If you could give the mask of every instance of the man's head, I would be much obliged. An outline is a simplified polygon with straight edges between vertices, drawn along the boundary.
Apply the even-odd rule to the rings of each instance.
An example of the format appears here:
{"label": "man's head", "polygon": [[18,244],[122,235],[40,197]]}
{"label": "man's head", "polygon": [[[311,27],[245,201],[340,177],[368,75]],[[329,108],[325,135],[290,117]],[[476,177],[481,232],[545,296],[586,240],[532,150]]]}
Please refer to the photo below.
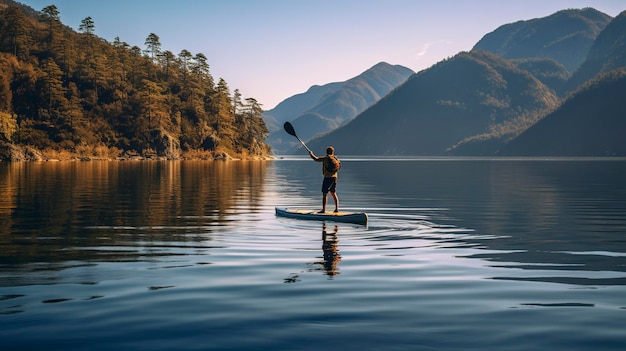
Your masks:
{"label": "man's head", "polygon": [[333,155],[334,153],[334,148],[332,146],[328,146],[326,150],[326,154],[329,155]]}

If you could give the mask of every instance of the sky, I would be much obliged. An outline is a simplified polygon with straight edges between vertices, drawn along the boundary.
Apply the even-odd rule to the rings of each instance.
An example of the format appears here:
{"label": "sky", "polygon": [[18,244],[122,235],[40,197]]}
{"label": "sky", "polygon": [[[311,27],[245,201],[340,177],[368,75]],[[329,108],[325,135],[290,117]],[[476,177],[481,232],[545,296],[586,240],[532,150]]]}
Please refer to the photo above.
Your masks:
{"label": "sky", "polygon": [[462,51],[469,51],[486,34],[507,23],[548,16],[562,9],[592,7],[613,17],[626,9],[626,0],[535,0],[513,1],[491,0],[203,0],[16,0],[39,11],[49,5],[56,5],[64,24],[76,30],[84,18],[91,17],[95,24],[95,34],[111,43],[117,37],[130,45],[145,48],[145,40],[151,32],[159,36],[162,50],[168,50],[177,55],[184,48],[193,54],[202,53],[208,58],[211,73],[215,79],[223,78],[232,90],[238,89],[244,98],[255,98],[267,111],[285,99],[304,92],[311,86],[343,81],[356,76],[380,62],[402,65],[418,72]]}

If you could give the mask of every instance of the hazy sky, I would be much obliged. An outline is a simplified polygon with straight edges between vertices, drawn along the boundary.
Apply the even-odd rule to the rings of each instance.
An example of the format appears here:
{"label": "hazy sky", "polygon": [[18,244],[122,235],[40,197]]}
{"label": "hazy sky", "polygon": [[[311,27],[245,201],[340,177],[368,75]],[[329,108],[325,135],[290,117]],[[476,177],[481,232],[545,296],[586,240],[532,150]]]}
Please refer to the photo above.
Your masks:
{"label": "hazy sky", "polygon": [[144,48],[145,39],[151,33],[158,34],[163,49],[178,54],[182,49],[206,55],[214,78],[224,78],[232,90],[238,88],[245,98],[254,97],[268,110],[290,96],[304,92],[311,86],[346,80],[355,76],[381,61],[403,65],[415,71],[419,71],[459,52],[470,50],[480,38],[503,24],[547,16],[561,9],[592,7],[614,17],[626,9],[626,0],[526,0],[522,1],[474,0],[202,0],[17,0],[38,10],[53,4],[57,6],[63,23],[75,29],[86,16],[92,17],[97,35],[111,42],[117,37],[131,45]]}

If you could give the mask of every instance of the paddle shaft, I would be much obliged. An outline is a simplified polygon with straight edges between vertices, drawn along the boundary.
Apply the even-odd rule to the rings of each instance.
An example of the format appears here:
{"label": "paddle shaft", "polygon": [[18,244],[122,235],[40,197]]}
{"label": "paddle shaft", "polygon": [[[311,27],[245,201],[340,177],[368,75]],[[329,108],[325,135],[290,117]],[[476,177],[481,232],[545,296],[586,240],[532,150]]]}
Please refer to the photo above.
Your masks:
{"label": "paddle shaft", "polygon": [[305,143],[297,137],[296,137],[298,140],[302,145],[308,152],[311,152],[311,150],[307,147]]}

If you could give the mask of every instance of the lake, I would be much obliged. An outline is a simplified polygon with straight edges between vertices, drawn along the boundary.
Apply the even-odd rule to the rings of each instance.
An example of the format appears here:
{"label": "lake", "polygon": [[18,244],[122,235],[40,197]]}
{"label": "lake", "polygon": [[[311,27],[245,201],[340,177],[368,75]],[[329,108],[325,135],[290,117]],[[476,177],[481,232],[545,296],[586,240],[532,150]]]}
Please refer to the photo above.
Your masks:
{"label": "lake", "polygon": [[265,162],[152,161],[0,163],[0,338],[3,350],[541,350],[611,350],[626,349],[626,159],[568,159],[371,158],[343,157],[338,189],[341,210],[365,210],[371,217],[367,226],[279,218],[274,215],[274,206],[313,208],[320,207],[321,166],[305,157],[287,157]]}

